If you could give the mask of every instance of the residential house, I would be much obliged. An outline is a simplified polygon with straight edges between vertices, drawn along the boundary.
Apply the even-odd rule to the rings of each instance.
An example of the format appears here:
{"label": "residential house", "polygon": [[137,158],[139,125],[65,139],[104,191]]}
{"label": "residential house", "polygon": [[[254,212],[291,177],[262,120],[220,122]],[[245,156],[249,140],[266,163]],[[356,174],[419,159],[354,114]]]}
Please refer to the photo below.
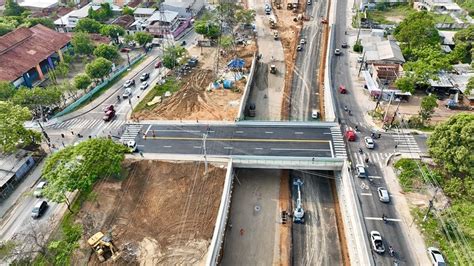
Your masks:
{"label": "residential house", "polygon": [[19,150],[18,152],[14,153],[8,155],[0,154],[0,199],[6,199],[14,189],[18,183],[20,183],[22,180],[35,164],[35,162],[30,152],[23,150]]}
{"label": "residential house", "polygon": [[135,21],[134,17],[130,15],[123,15],[114,19],[111,23],[111,24],[120,26],[125,29],[128,33],[130,33],[130,29],[133,24]]}
{"label": "residential house", "polygon": [[158,38],[166,38],[172,40],[174,40],[187,29],[190,25],[191,18],[181,18],[178,12],[165,10],[156,12],[146,21],[148,22],[147,29],[151,34]]}
{"label": "residential house", "polygon": [[40,24],[38,24],[30,28],[21,27],[0,37],[0,80],[12,82],[15,87],[22,85],[32,87],[35,82],[39,80],[43,80],[46,73],[57,65],[57,62],[62,60],[63,53],[69,48],[71,38],[66,34],[57,32]]}
{"label": "residential house", "polygon": [[177,12],[180,17],[185,18],[194,17],[198,15],[203,9],[205,4],[205,0],[165,0],[162,4],[161,6],[163,10],[167,10]]}
{"label": "residential house", "polygon": [[458,64],[453,66],[453,71],[449,72],[443,72],[439,73],[437,79],[433,80],[434,79],[429,79],[430,87],[428,91],[444,98],[447,97],[453,98],[456,103],[461,102],[460,98],[461,94],[466,100],[470,106],[474,107],[474,90],[467,94],[466,95],[467,85],[470,78],[474,78],[474,70],[470,68],[469,64]]}
{"label": "residential house", "polygon": [[140,20],[144,21],[151,17],[155,12],[157,10],[154,8],[136,8],[134,11],[134,16],[135,20]]}
{"label": "residential house", "polygon": [[82,19],[88,16],[88,12],[91,7],[94,11],[100,9],[100,6],[94,5],[90,3],[77,10],[72,11],[69,13],[54,21],[55,26],[57,31],[62,32],[69,32],[73,31],[80,19]]}
{"label": "residential house", "polygon": [[130,0],[93,0],[93,3],[96,4],[108,3],[112,6],[116,6],[122,8],[127,5],[132,1]]}
{"label": "residential house", "polygon": [[58,5],[59,0],[26,0],[20,1],[22,0],[18,1],[17,1],[19,5],[30,10],[35,11],[51,8],[57,7]]}
{"label": "residential house", "polygon": [[422,0],[418,2],[415,2],[415,6],[419,9],[422,9],[435,12],[446,12],[459,13],[463,12],[462,8],[460,8],[458,4],[451,0]]}

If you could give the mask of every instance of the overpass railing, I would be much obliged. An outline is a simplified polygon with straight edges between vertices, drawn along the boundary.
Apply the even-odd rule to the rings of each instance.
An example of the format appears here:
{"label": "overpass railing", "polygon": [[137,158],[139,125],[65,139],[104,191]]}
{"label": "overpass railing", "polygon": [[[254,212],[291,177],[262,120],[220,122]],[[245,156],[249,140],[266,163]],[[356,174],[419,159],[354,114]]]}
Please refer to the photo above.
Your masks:
{"label": "overpass railing", "polygon": [[340,170],[343,166],[345,158],[341,158],[301,157],[268,156],[263,156],[233,155],[232,157],[233,167],[250,168],[254,168],[281,169],[295,169],[318,170]]}

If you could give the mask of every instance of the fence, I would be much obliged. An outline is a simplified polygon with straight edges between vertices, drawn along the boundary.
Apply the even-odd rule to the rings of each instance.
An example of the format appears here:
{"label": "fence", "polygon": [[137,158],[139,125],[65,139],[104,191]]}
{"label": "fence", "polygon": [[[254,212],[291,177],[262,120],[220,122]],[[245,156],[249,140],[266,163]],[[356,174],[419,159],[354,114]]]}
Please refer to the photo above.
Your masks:
{"label": "fence", "polygon": [[[113,72],[111,74],[108,78],[91,90],[87,93],[82,96],[77,100],[69,105],[64,109],[58,113],[53,116],[53,118],[56,118],[66,114],[74,110],[79,106],[85,102],[90,100],[93,96],[103,88],[113,81],[116,77],[120,75],[125,71],[127,70],[128,66],[126,65],[122,65]],[[139,61],[139,60],[145,56],[145,54],[141,54],[136,57],[130,60],[130,65],[132,65]]]}

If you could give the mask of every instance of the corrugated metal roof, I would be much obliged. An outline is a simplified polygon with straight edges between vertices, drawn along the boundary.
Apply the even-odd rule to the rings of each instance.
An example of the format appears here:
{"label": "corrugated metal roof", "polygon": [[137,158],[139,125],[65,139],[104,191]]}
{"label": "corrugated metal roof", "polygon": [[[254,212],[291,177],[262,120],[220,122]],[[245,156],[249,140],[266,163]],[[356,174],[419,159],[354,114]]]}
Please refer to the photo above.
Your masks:
{"label": "corrugated metal roof", "polygon": [[45,59],[56,51],[63,47],[70,41],[70,37],[65,34],[59,33],[40,24],[38,24],[28,29],[23,27],[0,37],[0,80],[13,81]]}

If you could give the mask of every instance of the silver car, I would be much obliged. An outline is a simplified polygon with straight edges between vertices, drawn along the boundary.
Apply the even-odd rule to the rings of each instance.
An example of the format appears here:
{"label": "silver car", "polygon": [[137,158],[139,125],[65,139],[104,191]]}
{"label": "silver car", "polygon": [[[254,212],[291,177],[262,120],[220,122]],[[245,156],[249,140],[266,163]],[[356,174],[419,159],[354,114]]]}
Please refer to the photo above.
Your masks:
{"label": "silver car", "polygon": [[434,266],[445,266],[446,264],[445,260],[439,249],[438,249],[434,247],[430,247],[427,249],[431,261]]}
{"label": "silver car", "polygon": [[363,165],[359,164],[356,165],[357,176],[361,178],[365,178],[367,175],[366,170],[365,172],[365,167]]}
{"label": "silver car", "polygon": [[126,88],[123,94],[122,95],[123,98],[126,99],[124,98],[129,98],[131,96],[132,92],[130,88]]}
{"label": "silver car", "polygon": [[370,137],[369,138],[368,136],[364,138],[365,146],[369,149],[374,149],[375,145],[375,144],[374,140]]}
{"label": "silver car", "polygon": [[383,187],[378,187],[377,190],[379,198],[380,201],[386,203],[390,202],[390,197],[387,189]]}

